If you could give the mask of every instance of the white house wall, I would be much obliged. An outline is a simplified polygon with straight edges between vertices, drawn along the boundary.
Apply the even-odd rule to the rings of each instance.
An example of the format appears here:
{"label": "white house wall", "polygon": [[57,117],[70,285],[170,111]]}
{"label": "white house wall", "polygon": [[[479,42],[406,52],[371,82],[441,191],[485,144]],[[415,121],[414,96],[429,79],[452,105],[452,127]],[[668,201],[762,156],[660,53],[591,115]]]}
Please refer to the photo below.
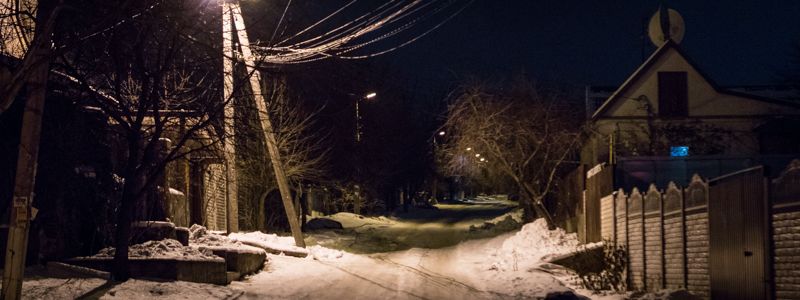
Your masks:
{"label": "white house wall", "polygon": [[643,94],[649,102],[652,111],[657,117],[658,113],[658,72],[686,72],[688,87],[688,112],[690,117],[729,116],[750,116],[784,114],[800,114],[800,109],[792,108],[781,105],[719,92],[683,57],[674,48],[670,48],[664,53],[638,77],[614,103],[610,103],[608,110],[599,118],[616,117],[647,117],[647,112],[638,100]]}

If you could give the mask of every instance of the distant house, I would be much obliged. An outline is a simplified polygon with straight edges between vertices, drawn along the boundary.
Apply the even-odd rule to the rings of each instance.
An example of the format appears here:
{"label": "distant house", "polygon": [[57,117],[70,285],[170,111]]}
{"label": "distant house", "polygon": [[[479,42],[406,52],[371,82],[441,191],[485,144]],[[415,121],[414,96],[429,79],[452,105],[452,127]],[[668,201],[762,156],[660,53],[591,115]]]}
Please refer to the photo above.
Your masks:
{"label": "distant house", "polygon": [[[721,88],[691,61],[676,42],[667,40],[620,86],[593,112],[589,111],[591,137],[581,150],[581,163],[592,166],[601,163],[616,164],[616,186],[643,187],[652,182],[663,184],[670,180],[687,182],[695,172],[707,177],[712,177],[755,164],[767,164],[784,165],[792,155],[800,154],[800,102],[792,101],[786,97],[772,98],[745,93],[738,90]],[[587,107],[591,107],[597,97],[587,89]]]}

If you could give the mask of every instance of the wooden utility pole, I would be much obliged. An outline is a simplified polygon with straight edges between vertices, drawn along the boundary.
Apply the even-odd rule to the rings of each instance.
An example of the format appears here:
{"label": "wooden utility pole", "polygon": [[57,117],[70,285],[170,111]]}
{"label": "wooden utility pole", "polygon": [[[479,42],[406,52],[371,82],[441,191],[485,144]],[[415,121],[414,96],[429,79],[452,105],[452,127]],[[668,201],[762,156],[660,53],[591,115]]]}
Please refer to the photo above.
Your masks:
{"label": "wooden utility pole", "polygon": [[[223,3],[223,19],[228,19],[222,22],[224,23],[233,21],[232,31],[237,34],[239,45],[239,53],[241,53],[249,76],[249,81],[254,98],[266,144],[266,149],[269,154],[276,180],[292,234],[298,247],[305,247],[297,212],[294,205],[288,181],[284,169],[270,117],[267,109],[266,100],[263,94],[261,85],[262,79],[260,72],[254,68],[256,63],[249,44],[249,40],[238,0]],[[225,75],[228,76],[233,76],[233,72]],[[223,51],[229,52],[227,49]]]}
{"label": "wooden utility pole", "polygon": [[223,149],[225,161],[226,179],[226,188],[227,230],[229,233],[238,231],[238,185],[236,169],[235,128],[235,113],[233,97],[234,81],[234,67],[237,54],[233,47],[233,36],[235,31],[230,14],[232,5],[226,1],[223,1],[223,26],[222,30],[223,38],[223,73],[224,71],[223,82],[224,87],[223,94],[223,101],[228,101],[224,105],[224,134]]}
{"label": "wooden utility pole", "polygon": [[[55,18],[54,5],[51,1],[43,1],[38,6],[35,35],[24,60],[31,62],[30,69],[25,70],[26,98],[22,121],[13,196],[11,203],[10,218],[1,293],[0,298],[7,300],[21,298],[21,291],[24,272],[30,223],[36,214],[36,209],[31,207],[33,201],[35,184],[42,118],[46,94],[47,77],[49,73],[49,58],[51,54],[51,36]],[[13,99],[15,95],[8,95]]]}
{"label": "wooden utility pole", "polygon": [[30,222],[34,215],[31,205],[33,200],[38,156],[42,116],[46,93],[46,86],[49,67],[47,60],[49,49],[43,46],[43,49],[32,49],[37,52],[31,54],[38,56],[37,62],[33,67],[26,83],[27,87],[25,108],[23,114],[13,196],[11,207],[11,211],[3,277],[2,294],[2,299],[20,299],[22,281],[24,272]]}

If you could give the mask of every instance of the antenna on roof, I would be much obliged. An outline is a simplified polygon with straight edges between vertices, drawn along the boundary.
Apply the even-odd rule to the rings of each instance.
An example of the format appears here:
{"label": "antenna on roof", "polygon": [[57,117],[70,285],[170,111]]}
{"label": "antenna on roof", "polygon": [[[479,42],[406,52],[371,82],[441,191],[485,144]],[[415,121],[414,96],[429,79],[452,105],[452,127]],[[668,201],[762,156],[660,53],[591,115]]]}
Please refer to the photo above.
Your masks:
{"label": "antenna on roof", "polygon": [[669,8],[662,2],[658,10],[650,19],[648,30],[648,34],[652,43],[657,47],[659,47],[669,40],[679,43],[682,41],[685,33],[685,25],[682,16],[675,10]]}

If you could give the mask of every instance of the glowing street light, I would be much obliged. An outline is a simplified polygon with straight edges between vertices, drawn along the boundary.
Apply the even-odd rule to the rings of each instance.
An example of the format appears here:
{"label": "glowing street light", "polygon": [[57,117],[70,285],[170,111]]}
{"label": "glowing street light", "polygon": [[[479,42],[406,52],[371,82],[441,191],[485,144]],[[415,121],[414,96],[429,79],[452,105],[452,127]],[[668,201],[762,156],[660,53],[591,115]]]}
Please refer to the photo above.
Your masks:
{"label": "glowing street light", "polygon": [[[375,92],[370,92],[360,99],[356,99],[355,106],[356,131],[356,142],[360,142],[361,140],[362,130],[360,120],[361,118],[359,108],[359,103],[363,98],[363,100],[367,100],[375,98],[378,94]],[[354,94],[349,94],[352,95]]]}
{"label": "glowing street light", "polygon": [[471,147],[467,147],[466,150],[466,151],[470,151],[473,149]]}
{"label": "glowing street light", "polygon": [[445,135],[445,131],[441,131],[437,134],[439,134],[439,136],[444,136]]}
{"label": "glowing street light", "polygon": [[475,154],[475,157],[479,157],[482,155],[479,154]]}
{"label": "glowing street light", "polygon": [[485,161],[485,158],[480,158],[480,161],[483,162]]}

